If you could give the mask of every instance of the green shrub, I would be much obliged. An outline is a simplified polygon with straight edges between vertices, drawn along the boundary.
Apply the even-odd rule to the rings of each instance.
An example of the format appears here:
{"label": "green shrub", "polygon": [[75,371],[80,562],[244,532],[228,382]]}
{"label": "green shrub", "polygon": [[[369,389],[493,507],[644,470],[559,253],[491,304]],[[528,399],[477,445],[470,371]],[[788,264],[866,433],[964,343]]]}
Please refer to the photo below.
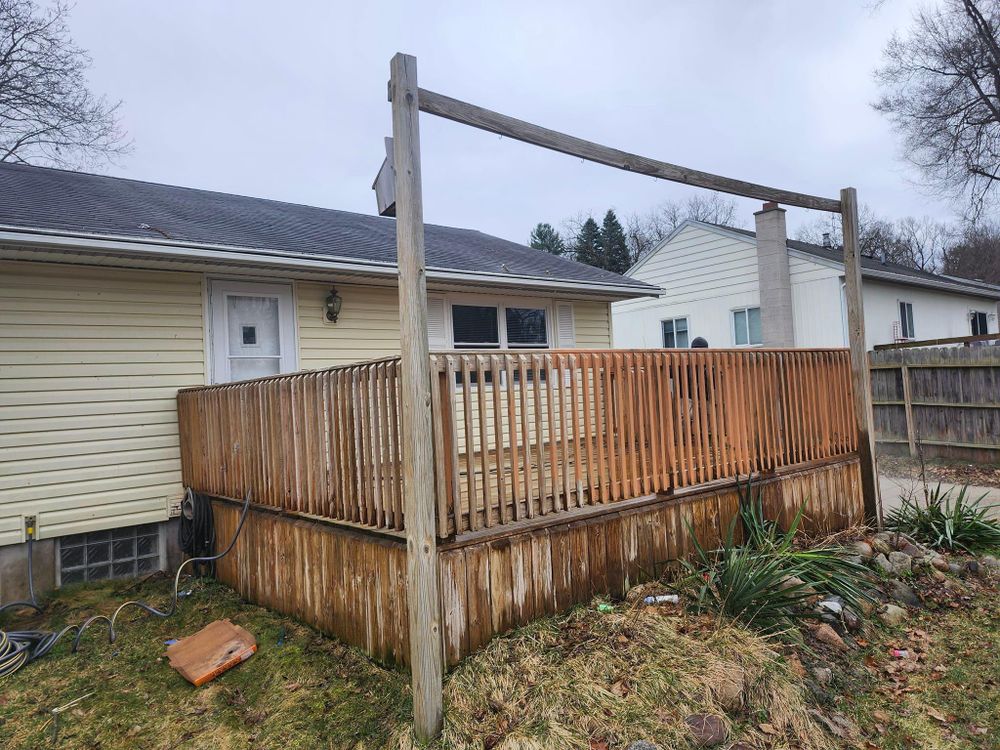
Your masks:
{"label": "green shrub", "polygon": [[961,487],[957,497],[952,500],[952,487],[944,491],[939,483],[927,496],[924,505],[912,498],[901,496],[901,504],[884,518],[887,529],[904,533],[924,544],[947,550],[960,550],[971,552],[1000,546],[1000,522],[987,517],[991,510],[997,506],[983,504],[986,494],[974,499],[968,496],[969,485]]}

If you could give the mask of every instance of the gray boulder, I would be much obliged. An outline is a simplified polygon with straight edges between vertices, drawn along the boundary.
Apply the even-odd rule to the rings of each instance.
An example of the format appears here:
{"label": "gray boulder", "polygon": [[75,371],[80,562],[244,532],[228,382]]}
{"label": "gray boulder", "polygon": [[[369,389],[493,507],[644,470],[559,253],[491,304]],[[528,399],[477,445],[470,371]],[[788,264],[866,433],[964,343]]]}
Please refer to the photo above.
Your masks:
{"label": "gray boulder", "polygon": [[900,581],[893,581],[891,586],[890,595],[892,599],[901,604],[917,608],[921,608],[923,605],[921,601],[910,586]]}
{"label": "gray boulder", "polygon": [[908,574],[912,572],[912,559],[910,555],[900,551],[894,551],[889,554],[887,559],[891,570],[891,574],[898,576]]}
{"label": "gray boulder", "polygon": [[885,623],[892,626],[897,625],[904,621],[908,616],[907,611],[903,608],[893,604],[886,604],[882,613],[882,618]]}

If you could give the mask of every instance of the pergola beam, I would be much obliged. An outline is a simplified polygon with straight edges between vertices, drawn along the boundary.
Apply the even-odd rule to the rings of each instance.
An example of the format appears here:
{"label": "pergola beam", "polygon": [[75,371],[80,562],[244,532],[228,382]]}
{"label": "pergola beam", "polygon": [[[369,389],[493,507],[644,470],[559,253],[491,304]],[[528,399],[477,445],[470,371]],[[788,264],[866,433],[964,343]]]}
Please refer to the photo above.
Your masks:
{"label": "pergola beam", "polygon": [[527,122],[421,88],[418,95],[419,109],[424,112],[506,137],[619,169],[688,185],[781,204],[837,213],[841,213],[841,201],[774,188],[691,169],[601,145]]}

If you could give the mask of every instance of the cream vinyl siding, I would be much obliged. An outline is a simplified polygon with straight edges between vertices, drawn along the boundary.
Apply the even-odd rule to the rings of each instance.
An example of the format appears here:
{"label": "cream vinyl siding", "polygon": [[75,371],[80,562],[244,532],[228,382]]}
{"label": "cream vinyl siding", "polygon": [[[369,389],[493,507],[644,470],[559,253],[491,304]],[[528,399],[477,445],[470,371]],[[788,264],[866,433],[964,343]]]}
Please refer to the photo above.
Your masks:
{"label": "cream vinyl siding", "polygon": [[295,287],[299,348],[299,368],[304,369],[318,369],[399,354],[400,350],[398,296],[395,288],[348,285],[337,285],[336,289],[343,301],[341,313],[336,323],[326,322],[325,317],[324,302],[332,286],[308,282],[296,282]]}
{"label": "cream vinyl siding", "polygon": [[0,262],[0,545],[23,540],[23,515],[37,515],[40,538],[164,520],[182,492],[175,401],[177,388],[205,382],[202,274],[127,270],[22,262]]}
{"label": "cream vinyl siding", "polygon": [[608,348],[612,347],[611,332],[611,319],[610,304],[605,302],[583,302],[577,301],[572,303],[574,310],[576,348]]}
{"label": "cream vinyl siding", "polygon": [[[302,369],[316,369],[398,354],[400,349],[399,334],[398,297],[395,288],[337,285],[337,290],[344,302],[337,324],[325,322],[323,304],[331,286],[299,281],[296,285],[296,304],[299,335],[299,364]],[[576,348],[607,348],[611,346],[609,302],[571,301],[574,313]],[[485,294],[483,304],[495,304],[496,295]],[[429,292],[430,296],[440,298],[440,294]],[[463,294],[463,299],[469,299],[469,294]]]}

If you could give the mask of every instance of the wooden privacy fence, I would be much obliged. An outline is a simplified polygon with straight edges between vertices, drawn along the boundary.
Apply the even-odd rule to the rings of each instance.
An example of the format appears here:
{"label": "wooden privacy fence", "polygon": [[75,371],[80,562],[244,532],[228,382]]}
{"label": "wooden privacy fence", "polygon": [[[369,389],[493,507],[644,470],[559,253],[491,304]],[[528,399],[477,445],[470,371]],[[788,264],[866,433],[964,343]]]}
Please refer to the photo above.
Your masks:
{"label": "wooden privacy fence", "polygon": [[[438,534],[442,538],[570,510],[656,494],[721,479],[854,453],[857,448],[847,350],[538,350],[432,353],[432,394]],[[404,529],[400,458],[399,359],[388,359],[350,366],[184,390],[178,396],[184,482],[219,497],[240,498],[249,487],[257,504],[393,532]]]}
{"label": "wooden privacy fence", "polygon": [[915,456],[919,445],[925,456],[956,457],[975,461],[994,462],[1000,460],[1000,346],[956,346],[927,348],[889,348],[871,352],[869,356],[872,380],[875,434],[881,450]]}

